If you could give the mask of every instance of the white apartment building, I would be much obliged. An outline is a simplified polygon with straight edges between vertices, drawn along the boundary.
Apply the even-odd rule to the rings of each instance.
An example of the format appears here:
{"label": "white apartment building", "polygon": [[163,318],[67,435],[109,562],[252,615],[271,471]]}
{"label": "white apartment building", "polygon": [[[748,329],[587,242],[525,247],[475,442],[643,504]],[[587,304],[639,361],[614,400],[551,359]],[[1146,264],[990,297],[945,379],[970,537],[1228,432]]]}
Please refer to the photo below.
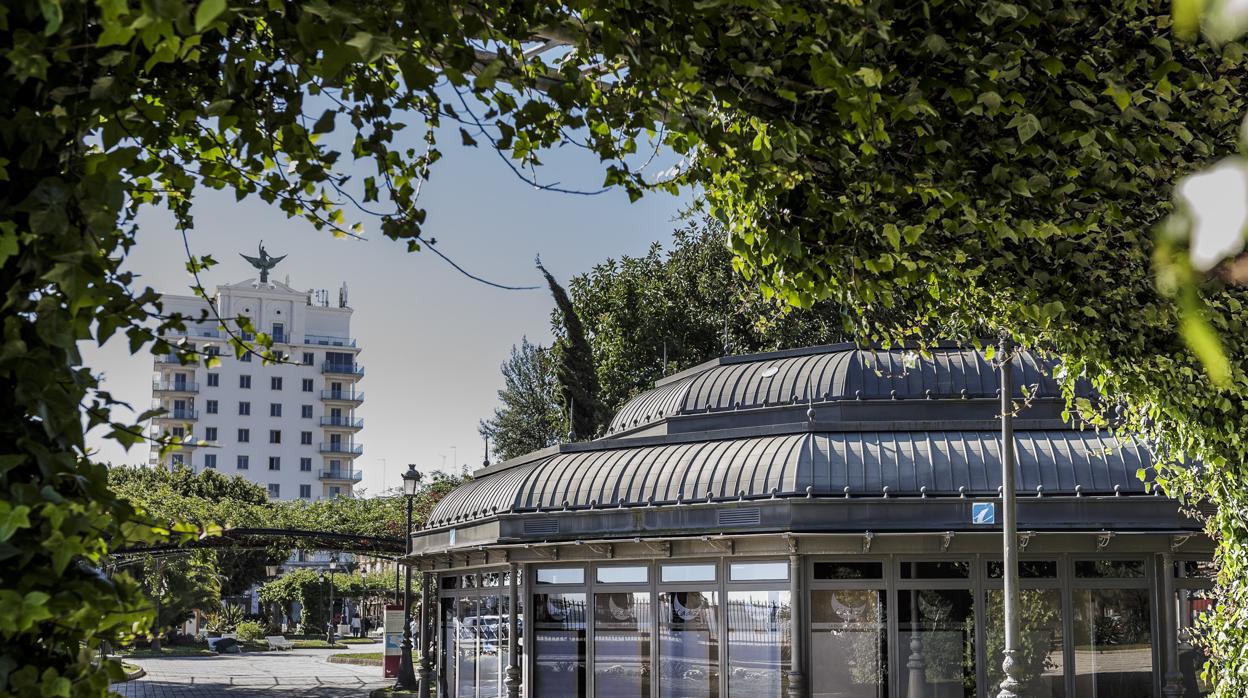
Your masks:
{"label": "white apartment building", "polygon": [[[184,446],[160,459],[158,448],[153,448],[150,465],[168,467],[177,463],[243,477],[267,488],[270,498],[284,499],[350,496],[362,473],[354,466],[363,449],[357,438],[364,421],[356,416],[365,396],[358,388],[364,372],[357,360],[360,349],[350,330],[351,313],[344,284],[334,305],[325,290],[300,291],[283,282],[269,281],[266,267],[258,278],[216,288],[215,302],[220,318],[246,316],[256,330],[273,336],[273,351],[282,353],[282,363],[265,363],[259,356],[247,354],[237,359],[228,337],[203,300],[192,296],[163,295],[164,310],[198,318],[207,311],[209,320],[188,323],[185,336],[166,336],[170,343],[183,342],[202,356],[198,361],[182,365],[176,356],[156,356],[154,361],[153,406],[166,411],[152,420],[152,435],[171,434],[182,438]],[[221,363],[209,369],[203,356],[217,355]],[[269,268],[277,262],[261,253]]]}

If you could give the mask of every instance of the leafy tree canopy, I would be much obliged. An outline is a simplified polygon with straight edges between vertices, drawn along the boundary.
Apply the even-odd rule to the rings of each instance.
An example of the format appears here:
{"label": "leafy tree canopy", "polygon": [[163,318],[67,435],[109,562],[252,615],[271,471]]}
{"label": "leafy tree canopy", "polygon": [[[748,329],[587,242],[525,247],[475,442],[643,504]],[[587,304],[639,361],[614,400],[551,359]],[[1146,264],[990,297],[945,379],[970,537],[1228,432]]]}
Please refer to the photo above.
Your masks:
{"label": "leafy tree canopy", "polygon": [[[258,197],[337,235],[359,235],[347,214],[376,215],[375,229],[419,249],[424,215],[416,200],[420,183],[439,157],[436,128],[457,123],[462,141],[497,148],[520,176],[533,179],[545,148],[574,141],[605,161],[605,183],[639,196],[647,190],[699,186],[709,209],[729,226],[736,267],[768,294],[796,307],[830,298],[851,311],[847,325],[859,339],[928,339],[934,325],[967,337],[998,331],[1062,357],[1070,380],[1082,375],[1126,402],[1133,427],[1208,466],[1165,486],[1209,496],[1219,508],[1208,529],[1219,540],[1222,590],[1212,648],[1222,695],[1242,695],[1248,685],[1248,604],[1244,472],[1248,460],[1243,293],[1215,274],[1188,284],[1153,274],[1152,228],[1170,209],[1164,194],[1177,177],[1233,150],[1244,79],[1244,47],[1175,40],[1167,5],[1148,0],[1118,2],[963,0],[900,5],[883,0],[842,4],[801,0],[770,2],[386,2],[215,0],[191,2],[15,0],[0,11],[0,286],[4,320],[0,359],[0,539],[6,562],[0,569],[0,690],[25,695],[100,695],[107,679],[78,648],[145,625],[141,602],[125,578],[110,582],[91,569],[113,544],[164,533],[144,526],[108,491],[103,470],[86,457],[83,421],[131,444],[143,433],[111,418],[111,399],[81,362],[76,343],[124,333],[135,351],[181,320],[160,315],[156,294],[120,269],[141,207],[162,204],[187,228],[195,187],[206,186]],[[644,167],[651,137],[683,158],[666,179],[652,179]],[[1222,359],[1208,375],[1186,346]],[[527,52],[548,38],[565,42],[563,49]],[[214,264],[210,255],[189,260],[193,273]],[[1180,312],[1203,301],[1205,316]]]}
{"label": "leafy tree canopy", "polygon": [[480,421],[479,432],[490,440],[492,449],[497,458],[505,460],[557,444],[566,434],[566,413],[562,410],[558,390],[558,381],[551,351],[522,337],[521,346],[513,346],[509,358],[501,367],[505,386],[497,392],[500,404],[490,419]]}

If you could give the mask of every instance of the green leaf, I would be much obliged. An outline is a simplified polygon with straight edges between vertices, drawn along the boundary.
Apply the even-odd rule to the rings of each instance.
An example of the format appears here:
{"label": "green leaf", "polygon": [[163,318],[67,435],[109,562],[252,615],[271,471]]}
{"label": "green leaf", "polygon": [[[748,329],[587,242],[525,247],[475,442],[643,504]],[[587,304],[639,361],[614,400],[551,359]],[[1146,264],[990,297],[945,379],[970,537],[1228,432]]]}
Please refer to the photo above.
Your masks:
{"label": "green leaf", "polygon": [[885,237],[892,247],[895,250],[899,251],[901,238],[900,232],[897,226],[891,223],[884,225],[882,230]]}
{"label": "green leaf", "polygon": [[1185,342],[1202,363],[1211,381],[1217,386],[1224,387],[1229,384],[1231,374],[1230,365],[1221,342],[1200,308],[1186,303],[1181,316],[1180,332]]}
{"label": "green leaf", "polygon": [[220,16],[227,8],[227,4],[226,0],[201,0],[200,4],[196,8],[194,20],[195,31],[201,32]]}

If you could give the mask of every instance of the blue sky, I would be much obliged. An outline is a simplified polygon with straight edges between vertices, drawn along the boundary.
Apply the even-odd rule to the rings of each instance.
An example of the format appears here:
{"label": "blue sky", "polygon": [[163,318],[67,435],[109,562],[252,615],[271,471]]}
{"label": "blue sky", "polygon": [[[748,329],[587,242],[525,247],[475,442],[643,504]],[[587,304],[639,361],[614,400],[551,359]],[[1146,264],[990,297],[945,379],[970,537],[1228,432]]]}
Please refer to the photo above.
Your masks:
{"label": "blue sky", "polygon": [[[195,200],[196,227],[189,238],[195,255],[212,254],[220,263],[203,277],[209,288],[255,276],[238,252],[253,253],[260,238],[272,255],[288,255],[273,274],[299,288],[335,288],[346,281],[354,309],[353,332],[363,349],[360,360],[368,372],[361,386],[367,397],[360,413],[367,425],[357,438],[364,445],[362,486],[371,493],[396,485],[406,462],[425,470],[480,464],[484,453],[476,424],[496,406],[501,364],[522,336],[548,345],[551,301],[548,291],[503,291],[469,280],[429,252],[407,253],[404,246],[367,229],[365,241],[336,239],[257,200],[235,202],[232,194],[203,190]],[[439,249],[473,273],[508,285],[541,285],[533,260],[540,253],[544,265],[562,282],[609,257],[642,254],[653,241],[668,241],[677,215],[691,199],[654,193],[632,204],[621,190],[597,196],[578,196],[538,190],[518,179],[490,149],[462,147],[456,130],[441,138],[444,155],[421,192],[421,204],[429,210],[425,236],[437,238]],[[180,238],[167,214],[151,209],[141,216],[138,242],[125,263],[145,284],[163,292],[187,294],[191,283]],[[102,348],[83,346],[85,363],[104,375],[104,388],[141,410],[150,403],[151,357],[129,355],[124,337],[116,337]],[[577,148],[548,154],[541,181],[594,190],[602,183],[603,166]],[[127,453],[96,431],[87,440],[103,462],[146,463],[147,446],[136,446]]]}

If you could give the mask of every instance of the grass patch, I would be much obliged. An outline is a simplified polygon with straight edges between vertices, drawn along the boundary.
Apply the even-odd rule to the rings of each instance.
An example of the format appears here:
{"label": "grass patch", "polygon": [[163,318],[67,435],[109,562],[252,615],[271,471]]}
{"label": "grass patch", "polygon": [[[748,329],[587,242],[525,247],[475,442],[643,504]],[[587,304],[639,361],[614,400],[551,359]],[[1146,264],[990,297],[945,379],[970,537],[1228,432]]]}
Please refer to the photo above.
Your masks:
{"label": "grass patch", "polygon": [[369,652],[365,653],[352,653],[336,654],[328,656],[328,662],[333,663],[370,666],[381,666],[384,660],[382,652]]}
{"label": "grass patch", "polygon": [[294,648],[299,649],[346,649],[348,645],[336,643],[332,645],[323,639],[296,640],[290,640]]}
{"label": "grass patch", "polygon": [[343,644],[352,645],[373,644],[377,644],[379,640],[372,638],[360,638],[353,637],[349,638],[342,638],[338,641]]}

